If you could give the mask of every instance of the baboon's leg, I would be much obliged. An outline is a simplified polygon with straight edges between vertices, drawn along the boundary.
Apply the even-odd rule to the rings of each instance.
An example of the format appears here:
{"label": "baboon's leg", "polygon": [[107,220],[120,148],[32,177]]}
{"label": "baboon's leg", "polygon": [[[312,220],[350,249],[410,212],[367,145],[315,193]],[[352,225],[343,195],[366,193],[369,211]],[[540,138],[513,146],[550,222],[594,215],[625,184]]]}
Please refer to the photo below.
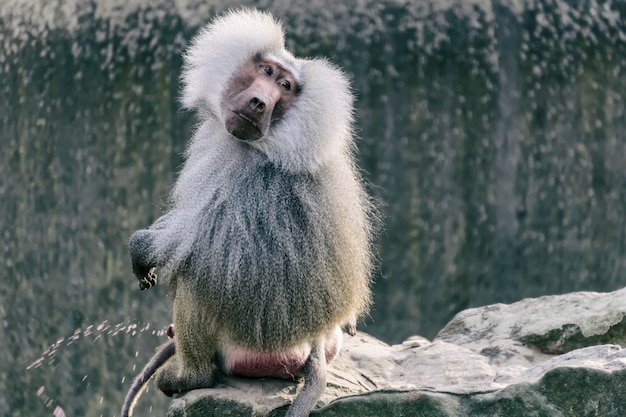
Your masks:
{"label": "baboon's leg", "polygon": [[215,355],[217,347],[216,335],[202,317],[201,309],[195,307],[190,294],[179,285],[174,304],[174,316],[176,348],[177,352],[176,357],[169,361],[159,372],[156,377],[157,387],[167,395],[202,388],[211,388],[215,383],[214,373],[215,369]]}

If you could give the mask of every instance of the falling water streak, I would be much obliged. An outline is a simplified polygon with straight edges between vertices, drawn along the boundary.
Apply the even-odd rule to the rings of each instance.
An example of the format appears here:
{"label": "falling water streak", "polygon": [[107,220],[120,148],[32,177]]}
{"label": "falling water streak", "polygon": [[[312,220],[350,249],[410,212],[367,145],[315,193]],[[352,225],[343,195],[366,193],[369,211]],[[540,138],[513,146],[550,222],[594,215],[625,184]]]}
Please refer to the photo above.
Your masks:
{"label": "falling water streak", "polygon": [[[166,335],[166,329],[151,330],[151,323],[145,323],[141,325],[137,323],[123,322],[114,325],[110,325],[106,319],[98,325],[92,324],[88,325],[83,329],[79,328],[74,331],[71,336],[59,338],[44,351],[41,356],[28,365],[26,369],[30,371],[40,368],[44,364],[54,368],[60,365],[54,360],[58,353],[63,347],[67,347],[78,342],[82,338],[89,338],[94,342],[105,336],[115,336],[119,334],[125,334],[133,336],[147,332],[152,335],[160,337]],[[54,417],[66,417],[66,413],[62,406],[58,405],[58,399],[50,397],[46,392],[46,387],[43,385],[37,389],[36,394],[45,408],[50,408],[54,407],[53,414]],[[85,374],[81,379],[81,383],[87,383],[87,389],[92,385],[88,381],[89,375]],[[100,395],[99,402],[101,406],[104,402],[104,397]],[[126,380],[126,376],[121,377],[121,383],[124,384]],[[139,351],[135,351],[135,358],[139,357]],[[133,364],[133,374],[138,366]],[[152,414],[152,409],[149,410],[150,414]]]}
{"label": "falling water streak", "polygon": [[66,417],[66,415],[64,411],[60,406],[56,406],[54,410],[53,415],[56,417]]}
{"label": "falling water streak", "polygon": [[[59,349],[63,346],[70,346],[81,338],[95,336],[92,341],[94,342],[101,338],[102,335],[107,335],[114,336],[120,333],[129,334],[132,336],[149,331],[150,329],[150,323],[146,323],[141,327],[136,323],[131,323],[125,322],[119,323],[113,326],[109,325],[107,319],[96,326],[94,331],[94,324],[89,325],[84,329],[79,328],[75,330],[73,334],[67,338],[63,337],[59,338],[44,351],[40,357],[35,360],[26,367],[27,370],[38,369],[47,360],[48,365],[53,366],[55,357]],[[158,336],[162,336],[166,334],[166,329],[160,329],[158,330],[152,330],[150,334]],[[86,374],[81,383],[88,379]],[[135,352],[136,358],[140,352]]]}

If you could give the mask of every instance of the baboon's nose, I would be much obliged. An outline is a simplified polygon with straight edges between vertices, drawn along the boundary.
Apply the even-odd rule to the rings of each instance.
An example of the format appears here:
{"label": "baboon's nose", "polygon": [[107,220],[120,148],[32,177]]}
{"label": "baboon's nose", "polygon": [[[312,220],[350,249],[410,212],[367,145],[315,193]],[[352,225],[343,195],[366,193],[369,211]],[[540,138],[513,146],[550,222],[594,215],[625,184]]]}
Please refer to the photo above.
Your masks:
{"label": "baboon's nose", "polygon": [[264,112],[265,108],[266,108],[266,104],[264,101],[257,97],[253,97],[250,101],[250,103],[252,107],[256,112],[260,113]]}

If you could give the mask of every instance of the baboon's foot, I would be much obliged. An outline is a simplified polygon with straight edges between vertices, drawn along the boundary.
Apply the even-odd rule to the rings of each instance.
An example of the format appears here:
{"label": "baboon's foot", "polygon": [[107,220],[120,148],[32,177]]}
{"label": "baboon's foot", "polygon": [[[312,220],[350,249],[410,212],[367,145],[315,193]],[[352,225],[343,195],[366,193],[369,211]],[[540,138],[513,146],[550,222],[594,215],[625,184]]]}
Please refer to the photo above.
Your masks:
{"label": "baboon's foot", "polygon": [[159,370],[155,378],[155,382],[158,389],[168,396],[172,396],[176,394],[202,388],[209,388],[213,387],[215,383],[214,379],[213,370],[209,369],[205,370],[183,369],[177,358],[173,358]]}

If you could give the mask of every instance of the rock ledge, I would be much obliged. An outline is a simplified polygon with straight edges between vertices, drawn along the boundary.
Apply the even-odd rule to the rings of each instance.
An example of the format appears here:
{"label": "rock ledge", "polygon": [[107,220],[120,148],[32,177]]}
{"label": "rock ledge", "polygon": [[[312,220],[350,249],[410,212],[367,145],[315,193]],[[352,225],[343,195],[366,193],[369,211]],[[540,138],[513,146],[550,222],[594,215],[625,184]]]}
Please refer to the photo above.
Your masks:
{"label": "rock ledge", "polygon": [[[339,357],[330,365],[326,391],[312,416],[395,416],[468,417],[481,416],[626,417],[626,349],[621,348],[626,344],[626,288],[612,293],[584,292],[522,300],[510,305],[499,304],[462,311],[444,328],[432,342],[420,337],[412,337],[400,345],[390,346],[361,332],[354,337],[344,336],[344,348]],[[192,391],[172,401],[168,417],[250,416],[261,417],[283,416],[299,387],[297,383],[271,379],[226,378],[214,389]]]}

